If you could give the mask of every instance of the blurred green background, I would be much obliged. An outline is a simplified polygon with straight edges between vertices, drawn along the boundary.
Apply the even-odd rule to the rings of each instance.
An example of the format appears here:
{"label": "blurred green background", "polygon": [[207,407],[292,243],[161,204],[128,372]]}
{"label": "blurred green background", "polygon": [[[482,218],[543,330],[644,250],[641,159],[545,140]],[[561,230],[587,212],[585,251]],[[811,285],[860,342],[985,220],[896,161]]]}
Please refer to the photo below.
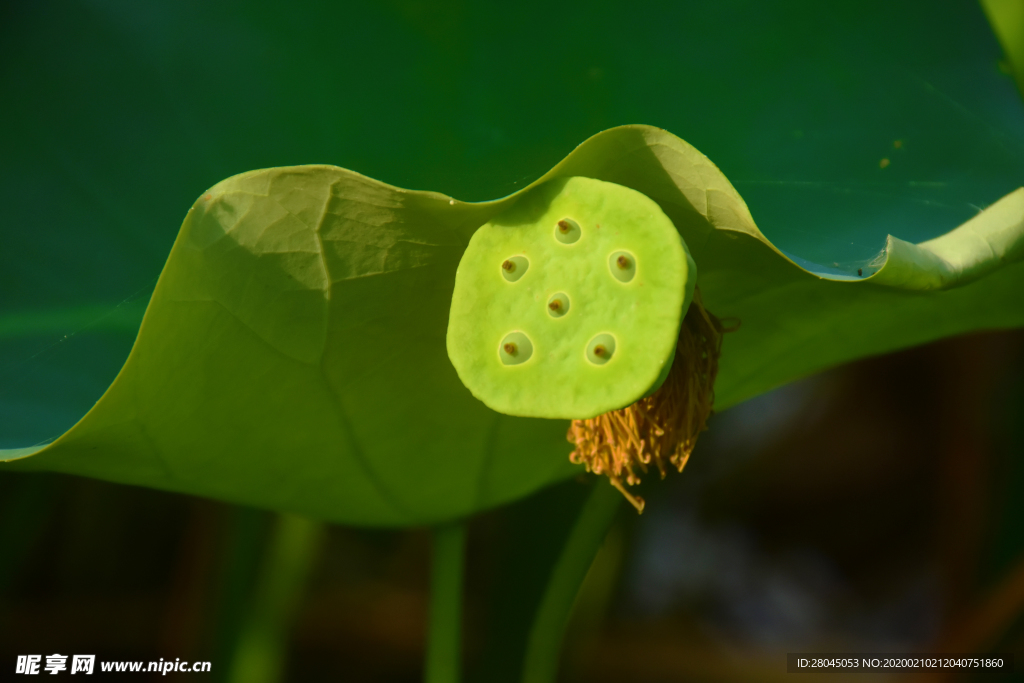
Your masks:
{"label": "blurred green background", "polygon": [[[87,411],[120,369],[185,211],[204,190],[226,176],[263,166],[332,163],[401,187],[441,191],[469,201],[505,196],[541,174],[588,136],[616,124],[643,123],[664,127],[708,154],[743,195],[763,232],[782,250],[820,270],[848,270],[879,252],[886,234],[917,242],[946,232],[1024,182],[1024,104],[992,29],[977,2],[595,2],[578,4],[430,2],[6,2],[0,8],[0,447],[24,447],[56,437]],[[565,680],[770,680],[782,677],[779,652],[813,649],[1001,648],[1024,654],[1024,570],[1018,562],[1024,509],[1012,494],[1023,484],[1024,340],[1019,332],[993,331],[859,363],[780,390],[717,416],[684,476],[646,492],[648,512],[617,525],[588,580],[568,642]],[[420,677],[428,546],[423,532],[372,532],[292,526],[297,545],[280,544],[280,522],[266,513],[163,493],[53,475],[3,475],[0,493],[0,667],[24,653],[94,652],[104,659],[205,658],[214,661],[213,679],[227,680],[254,619],[284,634],[283,680],[412,681]],[[556,547],[583,486],[568,482],[510,508],[483,515],[471,528],[466,662],[480,680],[500,680],[501,621],[524,570],[516,553]],[[269,617],[260,605],[281,566],[284,595]]]}

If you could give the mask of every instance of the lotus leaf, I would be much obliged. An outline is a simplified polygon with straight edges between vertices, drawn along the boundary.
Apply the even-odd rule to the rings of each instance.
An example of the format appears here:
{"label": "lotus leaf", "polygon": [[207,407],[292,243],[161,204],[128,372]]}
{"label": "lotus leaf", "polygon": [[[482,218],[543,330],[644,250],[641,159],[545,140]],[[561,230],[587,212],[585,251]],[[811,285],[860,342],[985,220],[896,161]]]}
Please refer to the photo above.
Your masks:
{"label": "lotus leaf", "polygon": [[458,263],[477,229],[549,181],[578,175],[627,187],[651,198],[674,224],[691,252],[704,302],[717,316],[741,320],[741,330],[726,336],[717,388],[719,410],[837,363],[979,328],[1000,328],[1024,325],[1024,189],[1015,191],[950,233],[917,245],[890,236],[877,258],[856,274],[801,267],[772,245],[758,230],[743,200],[715,165],[690,145],[662,129],[628,125],[596,134],[527,188],[501,200],[468,204],[440,194],[395,188],[348,170],[329,166],[301,166],[253,171],[224,180],[200,196],[184,220],[125,365],[101,400],[69,431],[43,447],[2,451],[6,469],[52,470],[212,497],[351,524],[380,525],[427,524],[455,518],[514,499],[579,471],[567,462],[566,421],[508,416],[491,411],[462,385],[446,353],[446,331]]}

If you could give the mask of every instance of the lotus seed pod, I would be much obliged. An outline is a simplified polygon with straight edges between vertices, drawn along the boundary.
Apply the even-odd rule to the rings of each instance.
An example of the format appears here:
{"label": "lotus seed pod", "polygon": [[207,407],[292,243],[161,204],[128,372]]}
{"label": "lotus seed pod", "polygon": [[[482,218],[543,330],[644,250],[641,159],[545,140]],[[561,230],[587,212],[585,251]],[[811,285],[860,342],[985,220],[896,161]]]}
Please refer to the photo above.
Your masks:
{"label": "lotus seed pod", "polygon": [[632,404],[659,386],[671,366],[682,319],[692,297],[696,270],[676,227],[653,200],[631,189],[595,179],[575,177],[550,181],[529,192],[512,207],[475,231],[457,269],[447,336],[448,354],[462,382],[480,400],[498,412],[520,416],[584,420]]}

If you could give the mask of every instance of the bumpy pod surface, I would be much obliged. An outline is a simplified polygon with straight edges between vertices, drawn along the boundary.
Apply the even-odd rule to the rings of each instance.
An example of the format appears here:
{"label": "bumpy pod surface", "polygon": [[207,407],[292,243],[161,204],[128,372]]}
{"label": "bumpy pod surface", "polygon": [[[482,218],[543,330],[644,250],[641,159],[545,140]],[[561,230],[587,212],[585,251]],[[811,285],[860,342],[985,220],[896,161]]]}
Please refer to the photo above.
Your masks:
{"label": "bumpy pod surface", "polygon": [[660,384],[672,362],[681,319],[692,298],[696,270],[677,229],[654,201],[633,189],[589,178],[571,177],[544,183],[475,232],[458,267],[447,333],[447,352],[464,385],[481,401],[498,412],[520,416],[584,420],[631,404]]}

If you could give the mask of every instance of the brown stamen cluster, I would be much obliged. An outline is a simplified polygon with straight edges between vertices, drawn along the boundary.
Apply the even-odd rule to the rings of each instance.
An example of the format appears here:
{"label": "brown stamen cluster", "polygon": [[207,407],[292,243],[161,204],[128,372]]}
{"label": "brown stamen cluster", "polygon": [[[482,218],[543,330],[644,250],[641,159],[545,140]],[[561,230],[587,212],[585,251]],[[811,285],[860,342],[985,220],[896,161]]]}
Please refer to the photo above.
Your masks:
{"label": "brown stamen cluster", "polygon": [[673,364],[663,384],[657,391],[629,406],[590,419],[573,421],[566,437],[577,447],[569,456],[573,463],[584,465],[589,472],[607,475],[610,481],[640,513],[644,509],[643,499],[630,493],[625,487],[639,484],[638,470],[645,475],[650,465],[656,467],[661,477],[665,477],[670,466],[681,472],[687,462],[712,410],[714,398],[714,385],[721,349],[722,334],[736,327],[727,328],[702,306],[699,290],[695,290],[693,300],[682,324]]}

